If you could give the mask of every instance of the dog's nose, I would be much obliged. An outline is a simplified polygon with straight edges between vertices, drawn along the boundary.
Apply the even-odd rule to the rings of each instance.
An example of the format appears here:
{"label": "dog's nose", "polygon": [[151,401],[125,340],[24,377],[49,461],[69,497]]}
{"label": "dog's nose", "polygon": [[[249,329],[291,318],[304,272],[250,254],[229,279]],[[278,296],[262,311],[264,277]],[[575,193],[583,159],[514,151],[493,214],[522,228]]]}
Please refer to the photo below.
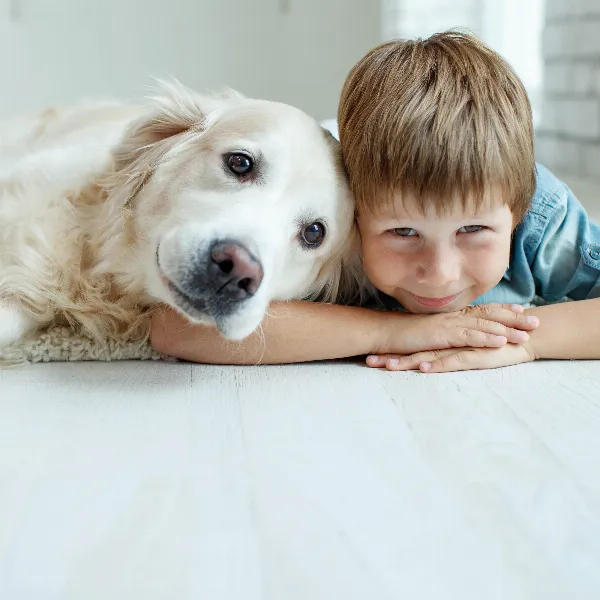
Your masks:
{"label": "dog's nose", "polygon": [[254,295],[258,289],[263,279],[263,270],[260,261],[244,246],[234,241],[216,242],[210,252],[210,262],[208,268],[208,275],[218,294],[230,300],[244,300]]}

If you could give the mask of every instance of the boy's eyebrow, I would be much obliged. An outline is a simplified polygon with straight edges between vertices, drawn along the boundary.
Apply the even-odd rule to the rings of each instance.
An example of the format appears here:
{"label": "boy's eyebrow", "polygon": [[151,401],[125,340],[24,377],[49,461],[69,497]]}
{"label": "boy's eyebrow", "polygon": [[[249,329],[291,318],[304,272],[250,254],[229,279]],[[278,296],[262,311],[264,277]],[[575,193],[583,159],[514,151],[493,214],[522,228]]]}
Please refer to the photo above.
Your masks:
{"label": "boy's eyebrow", "polygon": [[[400,220],[404,221],[413,220],[428,220],[441,219],[448,220],[451,218],[447,215],[434,214],[428,215],[420,213],[416,213],[408,214],[406,211],[399,215],[397,211],[387,209],[378,211],[375,215],[373,215],[376,220]],[[487,210],[480,210],[474,213],[461,215],[451,219],[453,221],[476,220],[487,220],[496,218],[495,209],[491,209]]]}

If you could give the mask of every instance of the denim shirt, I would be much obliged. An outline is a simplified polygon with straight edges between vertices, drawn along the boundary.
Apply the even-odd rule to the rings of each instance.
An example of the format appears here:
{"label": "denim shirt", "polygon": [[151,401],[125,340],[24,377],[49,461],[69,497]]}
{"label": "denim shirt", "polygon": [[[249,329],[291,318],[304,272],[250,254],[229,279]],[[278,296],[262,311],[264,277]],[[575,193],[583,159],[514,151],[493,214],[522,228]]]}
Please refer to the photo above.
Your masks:
{"label": "denim shirt", "polygon": [[564,299],[581,300],[600,297],[600,226],[590,221],[585,210],[569,188],[546,168],[538,164],[536,190],[532,200],[532,206],[513,234],[510,265],[502,280],[492,289],[477,299],[474,304],[495,302],[524,304],[553,303]]}
{"label": "denim shirt", "polygon": [[[569,299],[580,300],[600,297],[600,226],[590,221],[585,210],[569,188],[546,168],[538,164],[536,189],[530,209],[514,231],[511,247],[510,265],[502,279],[496,286],[475,300],[472,304],[503,303],[534,305],[552,303]],[[392,298],[382,295],[379,299],[387,310],[403,310],[402,306]]]}

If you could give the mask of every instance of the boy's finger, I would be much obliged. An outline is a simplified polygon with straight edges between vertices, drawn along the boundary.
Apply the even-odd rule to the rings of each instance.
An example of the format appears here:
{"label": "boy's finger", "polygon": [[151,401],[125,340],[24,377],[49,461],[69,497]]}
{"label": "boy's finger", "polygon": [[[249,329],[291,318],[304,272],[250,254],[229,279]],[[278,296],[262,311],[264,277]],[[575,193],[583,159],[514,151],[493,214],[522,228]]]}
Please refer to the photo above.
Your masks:
{"label": "boy's finger", "polygon": [[[463,343],[455,344],[455,346],[471,346],[476,348],[493,347],[498,347],[503,345],[508,342],[515,344],[525,343],[529,340],[529,336],[527,332],[520,329],[515,329],[494,321],[489,321],[485,319],[477,319],[470,329],[459,329],[461,337]],[[498,339],[502,339],[502,343],[498,343]]]}
{"label": "boy's finger", "polygon": [[438,350],[418,353],[407,356],[388,356],[385,365],[386,368],[391,371],[396,371],[417,370],[422,363],[426,361],[434,361],[457,352],[455,349],[447,349],[445,350]]}
{"label": "boy's finger", "polygon": [[527,342],[529,340],[529,336],[527,332],[519,329],[506,328],[506,336],[509,342],[515,344],[519,344]]}
{"label": "boy's finger", "polygon": [[[472,316],[502,324],[507,327],[528,331],[536,328],[539,324],[539,318],[525,314],[518,314],[505,308],[495,307],[488,305],[484,305],[479,307],[470,307],[469,311]],[[495,331],[490,331],[488,332],[499,334]]]}
{"label": "boy's finger", "polygon": [[524,313],[525,309],[522,305],[516,304],[489,303],[485,305],[487,306],[497,308],[502,308],[520,314]]}
{"label": "boy's finger", "polygon": [[489,347],[494,348],[504,346],[508,341],[507,328],[497,323],[491,322],[485,323],[481,322],[476,324],[473,328],[459,328],[457,331],[457,337],[449,343],[453,347],[464,347],[485,348]]}
{"label": "boy's finger", "polygon": [[491,350],[474,350],[472,351],[466,350],[464,351],[456,351],[452,354],[435,360],[428,361],[424,361],[419,364],[419,370],[424,373],[435,373],[452,372],[468,370],[484,369],[500,365],[494,365],[492,359]]}
{"label": "boy's finger", "polygon": [[375,368],[384,368],[388,359],[393,357],[396,355],[369,355],[366,359],[366,363],[368,367]]}
{"label": "boy's finger", "polygon": [[528,333],[520,329],[515,329],[504,325],[495,321],[491,321],[483,318],[475,318],[466,328],[461,326],[456,329],[456,338],[450,341],[450,345],[454,347],[461,347],[470,346],[476,348],[484,348],[489,347],[493,348],[503,346],[508,342],[518,344],[524,343],[528,341],[529,337]]}
{"label": "boy's finger", "polygon": [[451,354],[447,354],[433,360],[425,360],[419,364],[420,371],[424,373],[436,373],[483,369],[492,369],[521,363],[530,362],[535,359],[524,345],[511,345],[500,349],[472,349],[456,350]]}
{"label": "boy's finger", "polygon": [[389,371],[398,371],[415,370],[419,368],[419,364],[425,360],[433,360],[434,356],[433,353],[418,353],[410,356],[392,357],[387,359],[385,366]]}

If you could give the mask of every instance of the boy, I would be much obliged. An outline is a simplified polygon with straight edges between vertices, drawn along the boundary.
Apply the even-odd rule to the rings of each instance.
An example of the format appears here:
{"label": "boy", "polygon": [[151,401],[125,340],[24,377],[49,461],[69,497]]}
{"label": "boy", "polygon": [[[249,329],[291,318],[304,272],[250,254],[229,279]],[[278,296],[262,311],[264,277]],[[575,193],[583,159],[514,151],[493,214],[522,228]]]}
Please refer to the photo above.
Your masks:
{"label": "boy", "polygon": [[[422,40],[385,43],[367,54],[352,70],[342,92],[338,117],[341,145],[352,191],[355,195],[365,271],[387,308],[405,310],[414,314],[383,313],[362,308],[301,303],[275,306],[264,324],[264,347],[256,336],[240,344],[223,341],[211,328],[181,327],[182,319],[170,311],[154,319],[152,341],[160,351],[191,360],[225,363],[287,362],[370,354],[367,365],[395,370],[416,369],[426,372],[500,367],[541,358],[600,359],[600,228],[589,222],[584,210],[567,187],[534,161],[531,108],[523,85],[505,61],[473,36],[450,32]],[[451,349],[449,318],[462,319],[460,311],[477,310],[499,321],[501,308],[485,306],[469,310],[468,305],[530,303],[540,299],[553,303],[566,297],[577,301],[530,309],[522,318],[506,324],[533,331],[505,333],[511,343],[494,348],[478,339],[467,349]],[[436,328],[444,334],[433,340]]]}

